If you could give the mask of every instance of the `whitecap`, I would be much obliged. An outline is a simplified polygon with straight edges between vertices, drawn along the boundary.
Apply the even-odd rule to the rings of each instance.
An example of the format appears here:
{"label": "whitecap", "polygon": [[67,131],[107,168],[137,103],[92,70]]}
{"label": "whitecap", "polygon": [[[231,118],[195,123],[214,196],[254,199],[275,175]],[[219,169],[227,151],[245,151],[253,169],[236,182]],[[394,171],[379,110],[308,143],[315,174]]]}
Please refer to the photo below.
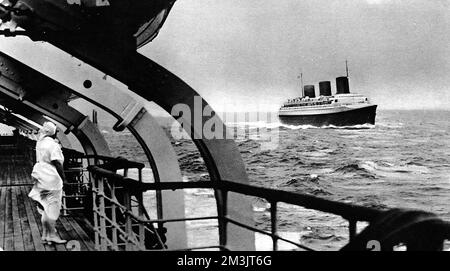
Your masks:
{"label": "whitecap", "polygon": [[361,163],[360,162],[359,167],[364,169],[370,172],[380,173],[384,172],[389,173],[403,173],[422,174],[426,174],[430,172],[428,168],[424,166],[412,165],[395,165],[391,163],[388,162],[378,163],[371,161],[365,161]]}

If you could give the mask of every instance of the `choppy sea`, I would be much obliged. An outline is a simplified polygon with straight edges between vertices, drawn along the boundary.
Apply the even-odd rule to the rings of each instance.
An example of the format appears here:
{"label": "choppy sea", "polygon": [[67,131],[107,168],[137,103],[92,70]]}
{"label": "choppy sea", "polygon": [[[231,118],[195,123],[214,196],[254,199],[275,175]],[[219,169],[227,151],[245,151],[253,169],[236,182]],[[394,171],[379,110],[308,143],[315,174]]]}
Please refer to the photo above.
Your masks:
{"label": "choppy sea", "polygon": [[[251,185],[261,186],[308,194],[333,200],[378,208],[398,207],[403,208],[416,208],[433,212],[450,222],[450,111],[386,111],[378,110],[376,118],[376,124],[347,127],[320,127],[283,125],[276,120],[249,122],[227,122],[238,134],[236,141],[246,166]],[[340,217],[281,203],[279,207],[279,230],[283,236],[316,249],[327,250],[337,250],[348,241],[347,222]],[[171,139],[179,159],[184,181],[208,180],[204,162],[190,139]],[[148,164],[142,150],[131,134],[126,132],[118,133],[105,129],[103,131],[115,156],[120,156]],[[186,216],[194,216],[200,209],[203,215],[216,214],[213,192],[207,190],[198,189],[186,191]],[[208,245],[217,243],[217,224],[209,222],[188,222],[190,245]],[[270,230],[270,213],[266,201],[252,198],[255,226],[264,230]],[[257,236],[257,248],[263,250],[271,248],[270,240]],[[159,120],[170,136],[170,120],[163,118]],[[279,243],[282,249],[293,249],[290,245]],[[147,178],[151,178],[151,171],[146,169]]]}

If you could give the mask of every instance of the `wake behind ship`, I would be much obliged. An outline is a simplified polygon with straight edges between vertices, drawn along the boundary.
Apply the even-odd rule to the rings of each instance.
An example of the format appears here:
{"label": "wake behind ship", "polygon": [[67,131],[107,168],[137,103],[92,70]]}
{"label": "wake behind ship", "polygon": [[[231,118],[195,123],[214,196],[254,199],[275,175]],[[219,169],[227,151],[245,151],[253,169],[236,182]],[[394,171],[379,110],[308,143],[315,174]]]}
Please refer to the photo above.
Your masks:
{"label": "wake behind ship", "polygon": [[314,85],[305,85],[303,89],[304,94],[302,97],[291,99],[284,103],[279,110],[279,118],[282,123],[290,125],[310,125],[319,127],[332,125],[337,126],[350,126],[366,124],[375,124],[376,109],[377,105],[371,104],[367,97],[360,94],[350,93],[349,89],[348,76],[336,77],[336,85],[337,91],[335,95],[331,95],[331,85],[330,81],[323,81],[319,83],[319,89],[320,93],[319,97],[315,97],[315,90]]}

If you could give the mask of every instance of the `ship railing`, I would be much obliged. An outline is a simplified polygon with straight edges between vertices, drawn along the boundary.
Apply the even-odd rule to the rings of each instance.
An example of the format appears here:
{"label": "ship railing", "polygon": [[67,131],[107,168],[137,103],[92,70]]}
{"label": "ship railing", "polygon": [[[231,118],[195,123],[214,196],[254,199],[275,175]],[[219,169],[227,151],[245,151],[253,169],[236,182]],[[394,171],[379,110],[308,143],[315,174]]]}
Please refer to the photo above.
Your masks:
{"label": "ship railing", "polygon": [[[366,237],[374,237],[384,238],[382,227],[390,227],[386,231],[398,230],[407,232],[405,236],[399,236],[400,240],[407,242],[411,236],[419,234],[428,235],[431,228],[439,232],[438,243],[450,238],[450,224],[435,217],[430,216],[421,212],[397,209],[385,210],[333,201],[305,194],[273,189],[223,180],[219,181],[175,182],[158,182],[148,183],[118,175],[99,166],[92,166],[88,169],[94,177],[93,187],[94,199],[94,211],[99,219],[95,222],[96,242],[99,249],[117,248],[114,232],[119,231],[122,235],[122,241],[126,241],[128,245],[125,249],[145,250],[149,248],[141,245],[145,242],[146,236],[141,233],[148,230],[152,239],[151,248],[170,249],[164,246],[164,230],[163,225],[167,223],[198,220],[217,220],[219,227],[219,245],[186,248],[186,250],[213,249],[230,250],[227,246],[227,225],[230,223],[254,232],[269,236],[272,240],[272,250],[278,250],[280,241],[286,242],[302,250],[315,250],[305,245],[285,238],[278,233],[278,203],[285,203],[332,214],[339,216],[348,221],[348,228],[349,244],[343,248],[352,249],[366,249],[367,244],[363,243],[358,246],[352,243],[358,243],[357,222],[369,222],[368,228],[373,224],[376,230],[370,229]],[[217,216],[210,216],[184,217],[168,219],[150,219],[144,207],[142,194],[147,191],[178,190],[181,189],[210,189],[222,196],[216,197],[217,209],[221,210]],[[227,196],[230,192],[263,199],[270,203],[270,233],[239,221],[227,215]],[[125,224],[118,223],[116,215],[117,210],[121,211],[127,219]],[[396,241],[389,238],[389,244],[382,249],[393,249],[388,245]],[[133,209],[131,205],[133,196],[138,208]],[[426,244],[421,247],[419,243],[419,248],[429,248]],[[106,232],[107,228],[112,228],[112,232]],[[426,224],[428,229],[421,227]],[[121,192],[117,195],[119,187]],[[389,221],[384,223],[379,221]]]}
{"label": "ship railing", "polygon": [[124,175],[130,169],[135,168],[140,172],[137,176],[142,176],[141,171],[144,166],[143,164],[128,161],[122,159],[101,165],[105,168],[90,165],[89,170],[93,176],[92,182],[94,233],[96,250],[143,250],[166,249],[165,243],[164,228],[155,228],[143,203],[143,196],[144,190],[136,189],[136,184],[140,184],[143,179],[138,180],[130,179],[125,176],[115,173],[116,170],[123,169]]}
{"label": "ship railing", "polygon": [[34,141],[31,140],[21,135],[16,135],[12,136],[4,136],[0,137],[0,150],[1,148],[0,156],[8,156],[8,159],[25,164],[27,164],[32,167],[34,165],[35,159]]}
{"label": "ship railing", "polygon": [[64,166],[64,170],[66,177],[66,182],[64,185],[64,191],[62,199],[61,215],[68,216],[76,212],[84,212],[87,210],[91,209],[92,200],[91,189],[92,191],[91,181],[91,177],[86,167],[91,164],[102,164],[115,159],[111,157],[95,155],[87,155],[72,149],[62,148],[65,159]]}

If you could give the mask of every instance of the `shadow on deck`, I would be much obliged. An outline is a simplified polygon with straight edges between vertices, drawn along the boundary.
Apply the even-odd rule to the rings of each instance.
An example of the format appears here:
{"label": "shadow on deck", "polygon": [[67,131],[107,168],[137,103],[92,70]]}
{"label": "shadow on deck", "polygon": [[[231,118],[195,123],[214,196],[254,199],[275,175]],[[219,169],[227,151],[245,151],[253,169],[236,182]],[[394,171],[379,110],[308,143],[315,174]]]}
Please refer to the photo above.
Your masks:
{"label": "shadow on deck", "polygon": [[[27,196],[33,184],[31,176],[31,162],[24,156],[6,152],[0,153],[0,248],[6,251],[65,251],[74,249],[68,245],[52,245],[44,244],[41,240],[42,228],[41,221],[41,217],[36,208],[34,202]],[[88,221],[82,215],[81,216],[71,212],[69,216],[62,216],[58,219],[56,227],[60,238],[67,240],[74,240],[79,242],[79,250],[86,251],[94,250],[93,234],[92,227]]]}

